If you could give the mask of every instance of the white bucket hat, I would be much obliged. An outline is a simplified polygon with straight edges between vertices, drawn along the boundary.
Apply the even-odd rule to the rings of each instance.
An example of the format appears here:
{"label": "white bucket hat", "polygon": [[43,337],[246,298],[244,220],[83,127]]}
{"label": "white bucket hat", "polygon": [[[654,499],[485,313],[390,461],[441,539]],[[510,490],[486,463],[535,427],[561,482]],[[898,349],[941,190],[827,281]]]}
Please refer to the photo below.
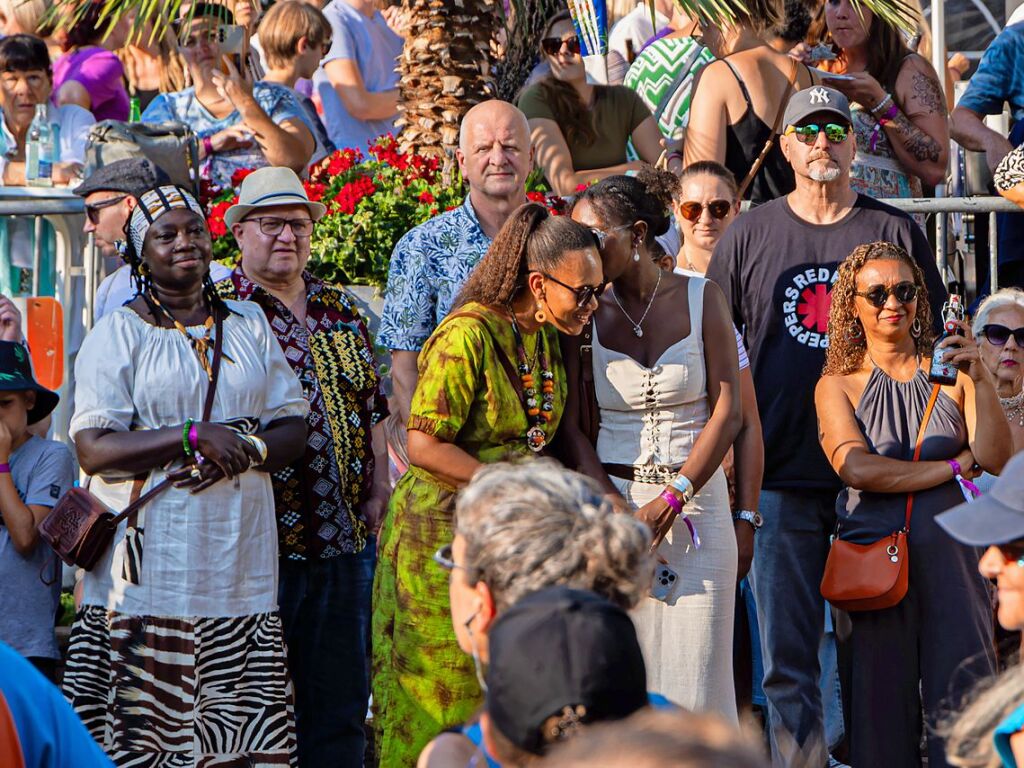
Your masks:
{"label": "white bucket hat", "polygon": [[300,179],[292,169],[285,167],[264,167],[253,172],[243,179],[239,193],[239,202],[229,208],[224,215],[225,223],[229,228],[246,217],[252,210],[260,208],[293,204],[305,205],[314,221],[318,220],[326,213],[326,206],[318,202],[310,201]]}

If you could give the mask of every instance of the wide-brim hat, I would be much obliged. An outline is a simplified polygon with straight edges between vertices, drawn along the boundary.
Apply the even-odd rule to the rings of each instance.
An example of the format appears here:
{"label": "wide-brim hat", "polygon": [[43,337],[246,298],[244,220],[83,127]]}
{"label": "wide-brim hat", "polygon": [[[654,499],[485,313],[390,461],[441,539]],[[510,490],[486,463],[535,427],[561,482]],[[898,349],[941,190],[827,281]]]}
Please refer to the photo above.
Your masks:
{"label": "wide-brim hat", "polygon": [[852,124],[852,116],[848,98],[839,91],[825,86],[817,85],[796,92],[792,95],[786,107],[783,122],[784,126],[795,125],[811,115],[823,113],[831,113],[842,119],[846,124]]}
{"label": "wide-brim hat", "polygon": [[961,504],[937,516],[935,521],[955,539],[970,546],[986,546],[1002,544],[1024,538],[1024,450],[1010,459],[989,491],[972,502]]}
{"label": "wide-brim hat", "polygon": [[224,215],[225,224],[229,228],[249,215],[251,211],[261,208],[295,204],[305,205],[314,221],[319,220],[326,212],[326,206],[318,202],[310,201],[301,181],[292,169],[284,167],[265,167],[252,172],[243,179],[239,193],[239,202],[228,208]]}
{"label": "wide-brim hat", "polygon": [[0,391],[32,391],[36,393],[36,403],[28,412],[28,423],[33,424],[41,420],[51,413],[59,402],[59,396],[54,392],[38,384],[33,376],[29,354],[25,347],[20,343],[8,341],[0,341]]}

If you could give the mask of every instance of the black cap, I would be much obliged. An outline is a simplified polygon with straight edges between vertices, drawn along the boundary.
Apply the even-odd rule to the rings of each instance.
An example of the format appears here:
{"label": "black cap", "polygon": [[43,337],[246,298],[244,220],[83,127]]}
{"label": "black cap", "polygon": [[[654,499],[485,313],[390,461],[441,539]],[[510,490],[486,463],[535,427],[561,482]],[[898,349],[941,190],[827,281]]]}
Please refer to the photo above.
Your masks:
{"label": "black cap", "polygon": [[547,740],[541,730],[546,720],[570,707],[570,716],[584,723],[621,719],[647,705],[646,670],[633,623],[625,611],[594,593],[557,586],[528,595],[498,617],[489,634],[490,664],[487,673],[486,707],[489,716],[500,732],[520,749],[540,755]]}
{"label": "black cap", "polygon": [[78,196],[85,197],[97,191],[120,192],[138,197],[148,190],[164,185],[171,184],[171,180],[165,172],[148,159],[142,158],[130,158],[115,161],[95,169],[74,191]]}
{"label": "black cap", "polygon": [[28,423],[32,424],[38,422],[52,412],[59,402],[59,396],[54,392],[43,387],[34,380],[28,351],[21,343],[0,340],[0,391],[34,391],[36,395],[36,403],[28,413]]}
{"label": "black cap", "polygon": [[1003,544],[1024,538],[1024,451],[1020,451],[1008,461],[989,491],[970,503],[963,503],[937,516],[934,520],[955,539],[970,546],[986,546]]}

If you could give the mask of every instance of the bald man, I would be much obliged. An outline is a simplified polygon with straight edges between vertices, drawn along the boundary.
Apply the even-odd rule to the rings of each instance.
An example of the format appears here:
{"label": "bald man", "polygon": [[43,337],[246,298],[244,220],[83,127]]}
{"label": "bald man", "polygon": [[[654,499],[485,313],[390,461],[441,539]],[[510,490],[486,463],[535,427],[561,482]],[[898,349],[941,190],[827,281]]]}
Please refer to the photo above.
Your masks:
{"label": "bald man", "polygon": [[[466,113],[460,129],[460,146],[456,153],[461,173],[470,190],[462,205],[433,218],[408,232],[397,244],[391,257],[379,342],[391,350],[393,387],[392,422],[388,441],[394,450],[397,436],[402,438],[418,376],[416,364],[419,351],[449,310],[463,284],[513,210],[526,201],[524,184],[533,164],[528,123],[522,112],[507,102],[495,100],[480,103]],[[392,459],[397,459],[402,472],[401,459],[392,449]]]}

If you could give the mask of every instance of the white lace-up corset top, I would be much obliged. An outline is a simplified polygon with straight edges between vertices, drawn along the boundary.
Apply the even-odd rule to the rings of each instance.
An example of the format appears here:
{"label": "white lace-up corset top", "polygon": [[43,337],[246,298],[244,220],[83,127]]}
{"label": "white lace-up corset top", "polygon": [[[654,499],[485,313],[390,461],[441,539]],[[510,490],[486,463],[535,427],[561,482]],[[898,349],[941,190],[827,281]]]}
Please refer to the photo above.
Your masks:
{"label": "white lace-up corset top", "polygon": [[688,288],[688,298],[691,332],[666,349],[652,367],[645,367],[628,355],[601,345],[596,321],[593,330],[593,359],[596,395],[601,415],[597,452],[601,462],[641,466],[647,464],[678,465],[685,460],[709,417],[702,331],[703,296],[706,279],[690,277]]}

